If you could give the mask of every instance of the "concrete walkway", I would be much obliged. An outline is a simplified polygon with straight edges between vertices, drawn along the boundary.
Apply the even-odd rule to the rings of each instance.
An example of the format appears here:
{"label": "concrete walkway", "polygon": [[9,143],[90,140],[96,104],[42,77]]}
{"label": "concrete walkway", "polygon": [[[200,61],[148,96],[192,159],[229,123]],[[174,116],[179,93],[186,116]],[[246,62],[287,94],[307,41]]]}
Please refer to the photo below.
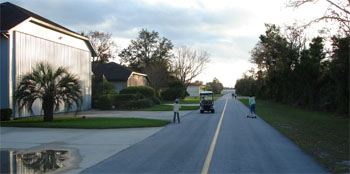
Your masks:
{"label": "concrete walkway", "polygon": [[[164,128],[143,128],[121,129],[104,129],[100,130],[88,129],[63,129],[41,128],[22,128],[0,127],[0,146],[1,150],[11,150],[25,152],[37,152],[45,150],[66,150],[70,152],[71,158],[67,160],[63,169],[55,172],[62,173],[79,173],[83,170],[98,163],[99,162],[139,142],[163,129]],[[172,120],[173,116],[173,112],[169,111],[115,111],[106,111],[91,110],[87,111],[79,112],[78,116],[97,117],[121,117],[144,118],[168,120]],[[74,116],[74,113],[61,113],[54,116]],[[192,111],[181,111],[180,114],[182,118]]]}

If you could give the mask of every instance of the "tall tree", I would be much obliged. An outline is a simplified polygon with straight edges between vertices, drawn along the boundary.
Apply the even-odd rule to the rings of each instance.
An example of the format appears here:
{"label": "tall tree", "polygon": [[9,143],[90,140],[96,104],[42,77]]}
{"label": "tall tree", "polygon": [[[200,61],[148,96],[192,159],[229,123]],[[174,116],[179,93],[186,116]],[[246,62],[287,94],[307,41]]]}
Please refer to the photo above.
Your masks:
{"label": "tall tree", "polygon": [[121,58],[121,63],[126,64],[131,68],[137,71],[143,72],[149,65],[154,64],[168,68],[170,59],[172,56],[171,49],[172,51],[173,46],[172,42],[165,37],[161,38],[159,37],[159,33],[154,31],[150,32],[143,28],[139,33],[139,37],[135,40],[131,40],[131,44],[127,48],[123,49],[119,55]]}
{"label": "tall tree", "polygon": [[[167,81],[165,77],[169,76],[169,68],[170,60],[172,57],[172,51],[173,45],[171,41],[164,37],[162,38],[159,37],[159,33],[154,31],[150,32],[143,28],[139,33],[139,37],[135,40],[131,40],[130,44],[127,48],[123,49],[119,55],[121,59],[121,63],[126,65],[130,68],[136,71],[140,72],[147,73],[151,81],[151,86],[156,89],[162,88],[164,84],[167,84]],[[164,74],[157,74],[159,73],[166,73]]]}
{"label": "tall tree", "polygon": [[330,67],[330,71],[331,75],[335,82],[336,95],[336,99],[337,111],[342,114],[348,115],[349,117],[349,83],[349,78],[350,70],[349,72],[350,63],[349,65],[350,53],[350,38],[349,36],[347,37],[334,37],[332,38],[333,42],[332,47],[333,45],[332,63],[331,61]]}
{"label": "tall tree", "polygon": [[224,86],[223,85],[215,76],[212,82],[208,82],[206,85],[210,87],[213,91],[215,94],[220,94],[223,89]]}
{"label": "tall tree", "polygon": [[[91,43],[91,44],[96,52],[97,56],[92,58],[92,65],[106,63],[115,58],[117,53],[117,44],[112,40],[112,36],[110,33],[106,33],[98,31],[89,31],[86,36],[88,37]],[[83,33],[82,33],[83,35],[85,34]]]}
{"label": "tall tree", "polygon": [[323,72],[322,71],[321,63],[325,58],[323,38],[319,37],[315,37],[309,45],[309,49],[306,49],[302,52],[301,57],[299,62],[296,66],[294,71],[297,77],[294,81],[294,88],[296,89],[297,97],[294,99],[298,99],[297,102],[302,105],[307,106],[314,109],[318,108],[320,105],[320,88],[315,88],[315,86],[319,86]]}
{"label": "tall tree", "polygon": [[15,94],[15,99],[20,112],[25,108],[31,113],[33,113],[32,106],[36,100],[40,100],[42,104],[42,109],[44,112],[44,121],[53,121],[53,111],[57,111],[60,109],[60,105],[64,104],[67,111],[72,108],[73,104],[75,103],[79,109],[82,103],[82,96],[81,87],[78,78],[74,75],[69,73],[64,67],[60,67],[55,70],[48,64],[40,63],[34,68],[33,67],[33,72],[27,74],[23,76],[19,84],[16,89]]}
{"label": "tall tree", "polygon": [[177,78],[186,86],[196,77],[204,70],[206,64],[209,63],[209,54],[205,51],[200,51],[184,46],[182,47],[176,48],[174,52],[174,57],[172,61],[172,71]]}
{"label": "tall tree", "polygon": [[291,69],[294,65],[297,60],[292,51],[289,43],[286,38],[282,35],[279,27],[275,25],[265,24],[266,28],[266,31],[264,35],[260,35],[260,40],[254,48],[251,53],[251,62],[257,64],[260,71],[266,72],[266,76],[269,78],[266,78],[266,88],[270,90],[268,98],[275,98],[279,100],[283,99],[283,95],[289,95],[289,91],[290,83],[286,77],[290,75]]}

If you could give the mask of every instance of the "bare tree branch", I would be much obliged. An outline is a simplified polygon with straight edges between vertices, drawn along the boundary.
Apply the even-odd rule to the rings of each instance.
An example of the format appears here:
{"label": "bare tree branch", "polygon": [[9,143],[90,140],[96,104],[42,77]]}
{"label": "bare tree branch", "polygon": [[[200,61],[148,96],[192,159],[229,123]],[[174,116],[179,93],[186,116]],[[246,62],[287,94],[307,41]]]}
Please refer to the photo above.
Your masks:
{"label": "bare tree branch", "polygon": [[184,46],[175,49],[174,58],[172,62],[172,67],[174,75],[184,84],[186,85],[188,84],[204,70],[205,66],[209,61],[209,54],[205,51],[200,51]]}
{"label": "bare tree branch", "polygon": [[98,62],[101,63],[105,63],[109,61],[110,59],[114,59],[117,53],[117,47],[116,43],[112,40],[111,35],[112,34],[96,31],[90,31],[87,35],[88,39],[89,38],[94,49],[97,53],[97,57],[93,57],[92,62],[94,63]]}
{"label": "bare tree branch", "polygon": [[[305,28],[309,26],[314,23],[317,23],[321,21],[326,21],[324,22],[333,21],[339,23],[339,25],[340,29],[344,31],[345,35],[350,35],[350,0],[346,0],[348,1],[346,3],[345,0],[340,0],[336,1],[332,0],[323,0],[329,3],[329,7],[326,10],[323,16],[315,19],[304,25],[302,26]],[[307,3],[312,3],[316,4],[321,0],[289,0],[286,6],[289,7],[298,8],[303,5]]]}

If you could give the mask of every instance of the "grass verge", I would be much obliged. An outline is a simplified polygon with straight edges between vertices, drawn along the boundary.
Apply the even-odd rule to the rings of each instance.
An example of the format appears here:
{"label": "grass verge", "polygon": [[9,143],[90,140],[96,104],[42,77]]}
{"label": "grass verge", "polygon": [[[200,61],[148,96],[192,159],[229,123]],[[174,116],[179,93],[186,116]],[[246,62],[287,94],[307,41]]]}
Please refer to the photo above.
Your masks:
{"label": "grass verge", "polygon": [[[162,105],[157,105],[150,108],[148,108],[138,109],[141,111],[172,111],[172,106],[170,105],[160,104]],[[199,106],[181,106],[180,110],[195,110],[199,109]]]}
{"label": "grass verge", "polygon": [[[308,111],[294,107],[279,104],[272,102],[260,100],[257,100],[256,109],[258,115],[263,119],[290,139],[325,167],[333,173],[349,173],[350,168],[349,163],[349,118],[343,118],[328,114],[318,112]],[[248,99],[238,99],[243,103],[248,106]]]}
{"label": "grass verge", "polygon": [[[200,102],[200,98],[198,97],[186,97],[185,99],[181,99],[180,102],[180,104],[199,104]],[[223,96],[225,94],[215,94],[214,97],[214,101],[215,101],[219,98]],[[170,104],[174,103],[174,101],[162,101],[162,104]]]}
{"label": "grass verge", "polygon": [[36,117],[34,118],[25,118],[16,120],[6,121],[1,121],[0,124],[1,127],[25,127],[48,128],[69,128],[92,129],[100,129],[123,128],[130,128],[151,127],[161,127],[167,125],[170,121],[158,120],[149,119],[135,118],[91,118],[69,117],[58,117],[54,118],[54,121],[50,122],[43,122],[43,117]]}

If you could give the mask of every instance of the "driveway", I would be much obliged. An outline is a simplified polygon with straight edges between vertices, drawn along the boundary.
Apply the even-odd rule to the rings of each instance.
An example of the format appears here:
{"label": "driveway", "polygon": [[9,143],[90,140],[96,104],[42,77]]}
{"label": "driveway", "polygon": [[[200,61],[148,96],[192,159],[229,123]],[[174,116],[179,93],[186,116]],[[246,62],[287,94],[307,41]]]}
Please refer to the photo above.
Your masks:
{"label": "driveway", "polygon": [[[171,121],[173,118],[173,111],[127,111],[107,110],[96,110],[92,110],[82,111],[77,114],[77,116],[96,117],[110,117],[129,118],[142,118],[153,119],[166,120]],[[74,113],[59,113],[61,114],[57,114],[54,116],[75,116]],[[182,117],[193,111],[180,111],[180,116]]]}
{"label": "driveway", "polygon": [[[131,146],[158,132],[163,129],[162,127],[158,128],[143,128],[121,129],[103,129],[99,130],[87,129],[62,129],[40,128],[22,128],[0,127],[0,146],[1,150],[7,150],[25,152],[39,152],[45,150],[65,150],[70,152],[71,156],[70,160],[66,160],[65,167],[61,170],[55,171],[59,173],[79,173],[83,170],[94,165]],[[79,112],[78,116],[97,117],[122,117],[145,118],[167,120],[172,120],[173,116],[173,112],[163,111],[106,111],[91,110],[87,111]],[[74,116],[74,113],[61,113],[54,116]],[[192,111],[181,111],[180,114],[182,118]],[[19,168],[17,171],[21,171]]]}

